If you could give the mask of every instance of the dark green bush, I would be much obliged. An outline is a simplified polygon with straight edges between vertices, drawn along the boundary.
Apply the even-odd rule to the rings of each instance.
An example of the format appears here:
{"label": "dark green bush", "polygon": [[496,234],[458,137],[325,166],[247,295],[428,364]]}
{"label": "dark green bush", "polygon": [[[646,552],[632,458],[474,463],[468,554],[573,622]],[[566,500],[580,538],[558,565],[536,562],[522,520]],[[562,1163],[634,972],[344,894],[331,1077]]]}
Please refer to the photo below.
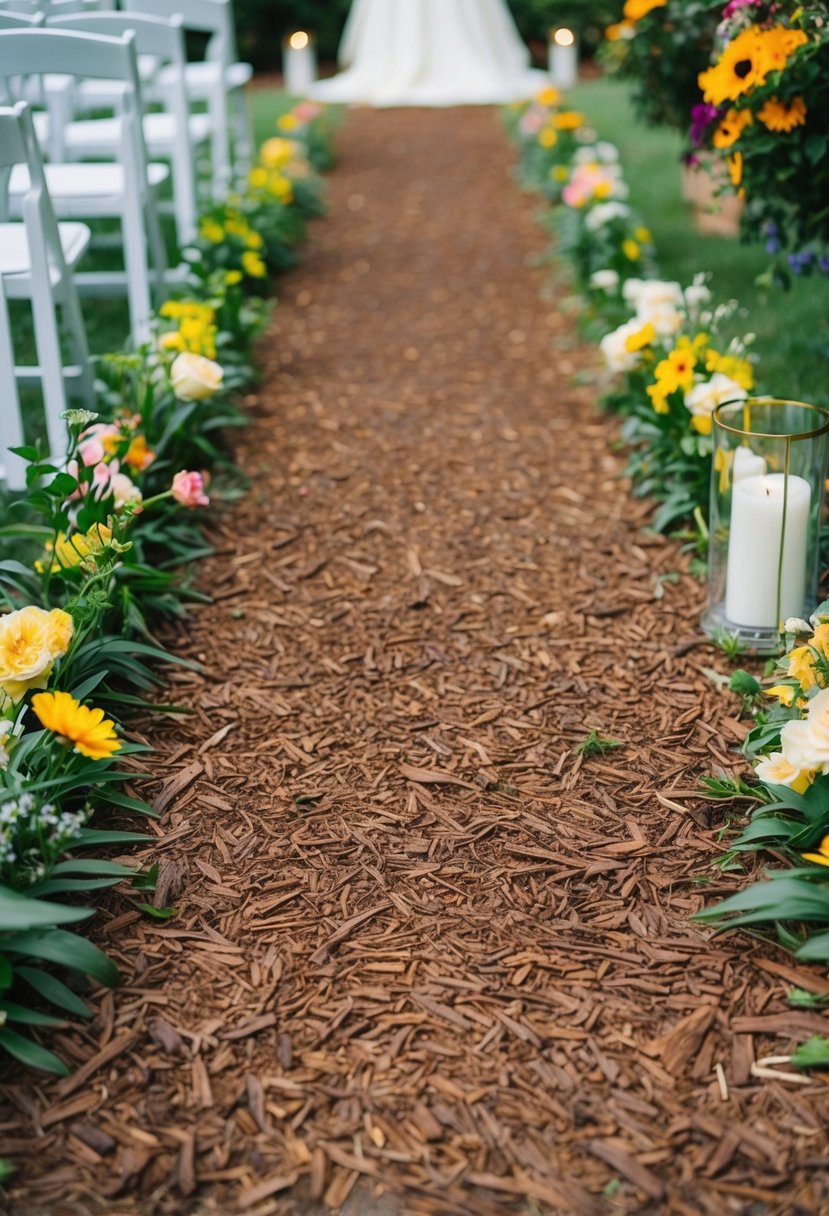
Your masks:
{"label": "dark green bush", "polygon": [[[262,70],[278,70],[281,65],[281,40],[286,33],[299,27],[316,32],[321,61],[333,61],[351,0],[235,0],[239,48],[243,57]],[[569,24],[580,31],[585,49],[590,54],[600,42],[603,26],[618,17],[620,6],[619,0],[508,0],[522,35],[530,42],[544,41],[551,25]]]}

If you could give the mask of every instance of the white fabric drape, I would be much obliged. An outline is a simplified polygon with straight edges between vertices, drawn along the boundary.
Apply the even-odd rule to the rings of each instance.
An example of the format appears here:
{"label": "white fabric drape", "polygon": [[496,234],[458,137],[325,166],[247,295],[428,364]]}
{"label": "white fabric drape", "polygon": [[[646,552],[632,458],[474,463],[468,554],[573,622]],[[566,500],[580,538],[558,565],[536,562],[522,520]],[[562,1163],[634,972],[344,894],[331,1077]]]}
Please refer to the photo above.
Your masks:
{"label": "white fabric drape", "polygon": [[354,0],[340,48],[340,60],[346,69],[330,80],[317,82],[311,95],[327,102],[363,103],[378,106],[447,106],[467,104],[499,104],[528,97],[545,84],[545,75],[529,69],[529,52],[520,37],[504,0]]}

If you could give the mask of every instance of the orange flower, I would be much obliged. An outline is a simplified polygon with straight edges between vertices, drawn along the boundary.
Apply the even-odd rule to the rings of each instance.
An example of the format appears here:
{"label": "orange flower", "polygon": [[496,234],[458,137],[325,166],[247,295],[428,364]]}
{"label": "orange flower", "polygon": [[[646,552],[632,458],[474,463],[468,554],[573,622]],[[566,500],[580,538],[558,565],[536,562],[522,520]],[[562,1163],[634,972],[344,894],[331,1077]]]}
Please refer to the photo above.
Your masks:
{"label": "orange flower", "polygon": [[796,127],[805,124],[807,109],[803,98],[799,96],[782,102],[775,96],[766,101],[758,114],[758,119],[770,130],[774,132],[788,133]]}
{"label": "orange flower", "polygon": [[713,147],[720,150],[728,148],[738,141],[744,130],[753,123],[753,116],[751,110],[747,109],[738,110],[733,108],[727,112],[714,132],[713,137]]}

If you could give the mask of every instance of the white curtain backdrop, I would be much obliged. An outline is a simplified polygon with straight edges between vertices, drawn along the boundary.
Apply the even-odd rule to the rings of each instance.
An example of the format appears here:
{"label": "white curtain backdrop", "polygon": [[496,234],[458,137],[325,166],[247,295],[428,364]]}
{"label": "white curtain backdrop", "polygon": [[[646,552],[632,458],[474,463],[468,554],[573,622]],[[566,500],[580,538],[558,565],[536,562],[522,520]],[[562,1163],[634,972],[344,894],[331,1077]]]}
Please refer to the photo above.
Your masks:
{"label": "white curtain backdrop", "polygon": [[504,0],[354,0],[340,47],[340,60],[346,70],[329,80],[317,82],[311,95],[327,102],[361,103],[377,106],[447,106],[467,104],[499,104],[528,97],[544,85],[546,76],[529,68],[530,55],[520,37]]}

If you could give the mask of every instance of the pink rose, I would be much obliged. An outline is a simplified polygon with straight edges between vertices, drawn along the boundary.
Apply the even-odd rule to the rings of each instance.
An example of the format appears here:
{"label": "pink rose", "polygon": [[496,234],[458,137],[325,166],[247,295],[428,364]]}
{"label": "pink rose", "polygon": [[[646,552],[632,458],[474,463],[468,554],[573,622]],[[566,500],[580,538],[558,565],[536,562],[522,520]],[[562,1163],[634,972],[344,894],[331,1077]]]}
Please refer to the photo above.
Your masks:
{"label": "pink rose", "polygon": [[91,426],[82,432],[79,437],[78,452],[83,463],[87,467],[97,465],[105,459],[107,452],[106,439],[112,438],[117,440],[120,436],[120,431],[117,425],[99,423]]}
{"label": "pink rose", "polygon": [[209,498],[205,492],[204,480],[201,473],[194,471],[186,471],[182,470],[175,474],[171,488],[173,498],[182,505],[189,508],[204,507],[209,505]]}

